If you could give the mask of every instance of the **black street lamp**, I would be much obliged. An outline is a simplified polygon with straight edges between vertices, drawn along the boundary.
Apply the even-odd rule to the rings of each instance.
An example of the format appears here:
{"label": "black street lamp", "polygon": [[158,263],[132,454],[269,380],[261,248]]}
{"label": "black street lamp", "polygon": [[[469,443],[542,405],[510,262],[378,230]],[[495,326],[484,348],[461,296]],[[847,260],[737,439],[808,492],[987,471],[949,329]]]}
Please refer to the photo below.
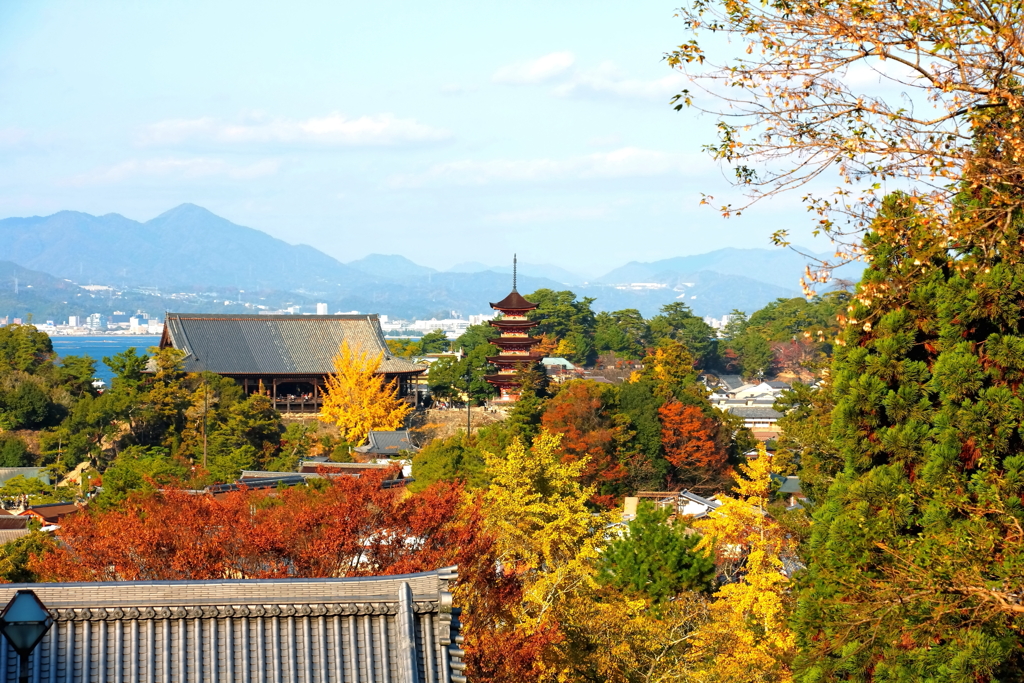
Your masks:
{"label": "black street lamp", "polygon": [[53,620],[51,615],[33,591],[29,590],[18,590],[0,615],[0,631],[20,657],[19,678],[20,683],[29,683],[29,656],[51,627]]}

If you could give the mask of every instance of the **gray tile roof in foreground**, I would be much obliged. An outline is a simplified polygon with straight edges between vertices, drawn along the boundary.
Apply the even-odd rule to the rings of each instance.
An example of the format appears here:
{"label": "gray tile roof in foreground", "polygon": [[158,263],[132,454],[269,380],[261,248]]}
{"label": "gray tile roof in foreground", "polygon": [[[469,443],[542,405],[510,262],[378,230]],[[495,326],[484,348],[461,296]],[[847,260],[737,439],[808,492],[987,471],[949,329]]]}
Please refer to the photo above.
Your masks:
{"label": "gray tile roof in foreground", "polygon": [[389,352],[377,315],[249,315],[185,314],[168,312],[165,318],[165,330],[160,347],[172,346],[186,352],[185,370],[189,372],[208,371],[224,375],[325,375],[333,371],[333,359],[343,342],[347,341],[353,350],[375,356],[381,352],[384,356],[380,370],[384,373],[423,373],[424,367],[394,356]]}
{"label": "gray tile roof in foreground", "polygon": [[[211,683],[464,683],[458,610],[452,607],[449,583],[457,577],[453,568],[418,574],[347,579],[297,579],[38,584],[0,585],[0,598],[5,604],[17,589],[32,589],[54,616],[56,622],[30,658],[30,680],[67,683],[88,682]],[[0,683],[17,681],[17,657],[5,639],[0,639]]]}

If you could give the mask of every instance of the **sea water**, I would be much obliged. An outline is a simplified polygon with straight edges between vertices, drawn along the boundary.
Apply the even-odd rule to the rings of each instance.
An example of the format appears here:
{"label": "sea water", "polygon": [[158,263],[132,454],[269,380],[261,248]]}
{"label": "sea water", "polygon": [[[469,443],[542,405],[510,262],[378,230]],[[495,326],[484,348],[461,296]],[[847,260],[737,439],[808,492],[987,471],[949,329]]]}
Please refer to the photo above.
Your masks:
{"label": "sea water", "polygon": [[109,388],[113,377],[113,372],[101,361],[105,357],[111,357],[128,349],[134,347],[138,355],[146,354],[148,348],[159,345],[160,335],[112,335],[108,336],[96,335],[90,336],[55,336],[51,337],[53,347],[58,356],[88,356],[94,360],[96,368],[95,377],[104,381]]}

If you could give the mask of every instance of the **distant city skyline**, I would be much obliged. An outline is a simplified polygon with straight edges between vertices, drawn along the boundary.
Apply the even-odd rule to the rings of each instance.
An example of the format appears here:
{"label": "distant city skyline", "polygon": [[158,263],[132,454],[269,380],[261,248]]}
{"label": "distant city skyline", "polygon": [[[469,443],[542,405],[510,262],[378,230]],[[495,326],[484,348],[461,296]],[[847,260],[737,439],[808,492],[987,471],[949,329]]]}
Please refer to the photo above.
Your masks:
{"label": "distant city skyline", "polygon": [[808,242],[812,221],[796,201],[777,201],[730,221],[699,203],[702,192],[725,198],[729,186],[700,147],[714,141],[714,121],[671,109],[669,99],[687,84],[663,62],[663,54],[688,37],[668,0],[627,3],[523,2],[513,8],[477,3],[440,2],[432,4],[299,2],[288,5],[225,1],[128,4],[98,1],[0,4],[0,146],[6,162],[0,172],[0,217],[46,215],[62,210],[120,214],[144,222],[183,202],[196,203],[236,223],[258,229],[289,242],[309,244],[346,263],[371,253],[398,254],[442,270],[467,260],[500,265],[515,251],[529,263],[552,263],[591,275],[631,260],[647,261],[731,247],[767,247],[773,229],[791,227],[796,240]]}

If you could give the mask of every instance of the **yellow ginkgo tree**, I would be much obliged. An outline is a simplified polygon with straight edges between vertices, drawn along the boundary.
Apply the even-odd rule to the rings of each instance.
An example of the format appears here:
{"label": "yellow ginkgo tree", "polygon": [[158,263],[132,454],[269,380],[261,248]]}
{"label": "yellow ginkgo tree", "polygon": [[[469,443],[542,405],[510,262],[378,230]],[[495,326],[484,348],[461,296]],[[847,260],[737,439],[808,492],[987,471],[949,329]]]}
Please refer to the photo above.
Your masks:
{"label": "yellow ginkgo tree", "polygon": [[344,341],[333,361],[335,371],[326,377],[326,389],[319,420],[337,425],[343,438],[354,444],[362,443],[371,430],[395,430],[401,428],[412,407],[398,398],[398,389],[394,382],[387,382],[385,377],[377,372],[383,359],[382,352],[373,357],[369,353],[355,351]]}
{"label": "yellow ginkgo tree", "polygon": [[696,668],[692,680],[720,683],[788,683],[792,681],[791,664],[795,651],[795,637],[787,623],[792,601],[789,590],[789,580],[783,572],[782,558],[794,554],[793,542],[779,524],[768,515],[767,508],[771,494],[771,461],[761,445],[759,457],[739,467],[744,477],[737,477],[737,498],[719,496],[724,504],[709,517],[693,524],[704,537],[698,547],[713,551],[719,562],[725,564],[735,563],[739,568],[735,581],[727,583],[718,590],[709,608],[708,620],[697,629],[692,639],[691,660]]}

